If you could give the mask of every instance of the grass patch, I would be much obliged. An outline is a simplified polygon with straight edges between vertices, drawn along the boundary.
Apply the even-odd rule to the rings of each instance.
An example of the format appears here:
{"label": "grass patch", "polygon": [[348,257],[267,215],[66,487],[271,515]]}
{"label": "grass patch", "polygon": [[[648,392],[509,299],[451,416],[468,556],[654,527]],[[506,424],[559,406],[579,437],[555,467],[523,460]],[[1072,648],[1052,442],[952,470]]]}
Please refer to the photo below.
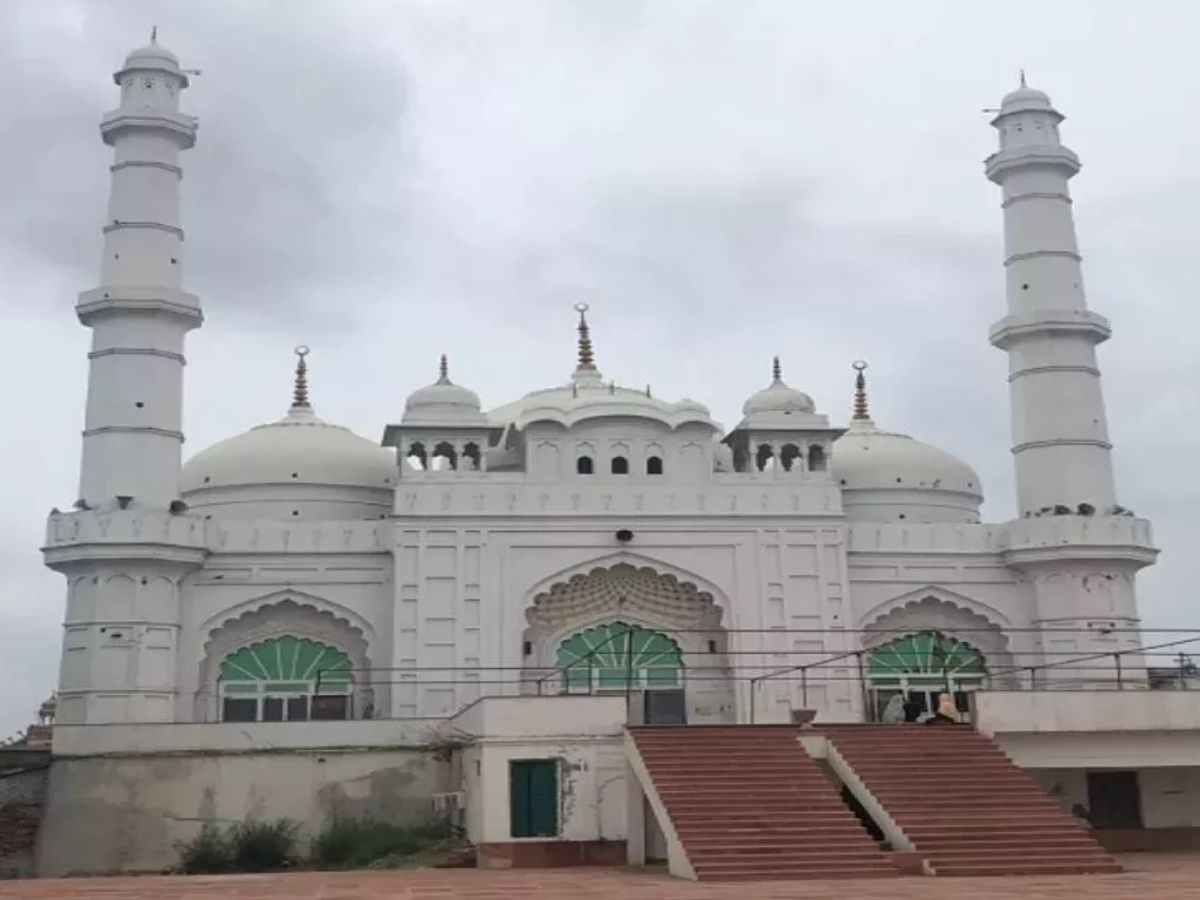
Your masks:
{"label": "grass patch", "polygon": [[396,825],[373,819],[357,819],[335,818],[313,839],[311,853],[313,863],[321,867],[336,868],[397,867],[443,841],[445,837],[444,830],[429,825],[409,826]]}
{"label": "grass patch", "polygon": [[180,859],[178,870],[185,874],[217,874],[233,872],[260,872],[277,870],[289,867],[294,861],[298,824],[285,818],[264,822],[250,820],[221,827],[211,823],[204,824],[198,834],[189,841],[177,843]]}

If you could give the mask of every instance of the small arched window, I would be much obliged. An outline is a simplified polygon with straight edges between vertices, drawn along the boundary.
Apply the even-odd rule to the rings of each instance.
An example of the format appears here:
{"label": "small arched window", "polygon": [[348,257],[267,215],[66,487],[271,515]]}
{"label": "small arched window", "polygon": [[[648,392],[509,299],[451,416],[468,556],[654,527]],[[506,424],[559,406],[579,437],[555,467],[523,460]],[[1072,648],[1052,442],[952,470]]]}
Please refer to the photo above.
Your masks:
{"label": "small arched window", "polygon": [[808,457],[808,467],[810,471],[815,472],[825,471],[827,459],[825,451],[823,447],[816,445],[809,446]]}
{"label": "small arched window", "polygon": [[780,462],[783,469],[788,472],[792,471],[796,463],[797,459],[801,456],[801,452],[797,445],[789,443],[783,446],[780,453]]}
{"label": "small arched window", "polygon": [[621,456],[612,457],[611,464],[611,473],[621,475],[628,474],[629,470],[628,458]]}
{"label": "small arched window", "polygon": [[757,449],[756,453],[755,464],[758,471],[765,471],[774,468],[775,460],[774,449],[768,444],[761,444]]}
{"label": "small arched window", "polygon": [[593,462],[591,457],[585,455],[577,458],[576,468],[578,474],[585,475],[593,474]]}
{"label": "small arched window", "polygon": [[646,462],[646,473],[649,475],[659,475],[663,474],[663,461],[661,457],[657,456],[649,456]]}

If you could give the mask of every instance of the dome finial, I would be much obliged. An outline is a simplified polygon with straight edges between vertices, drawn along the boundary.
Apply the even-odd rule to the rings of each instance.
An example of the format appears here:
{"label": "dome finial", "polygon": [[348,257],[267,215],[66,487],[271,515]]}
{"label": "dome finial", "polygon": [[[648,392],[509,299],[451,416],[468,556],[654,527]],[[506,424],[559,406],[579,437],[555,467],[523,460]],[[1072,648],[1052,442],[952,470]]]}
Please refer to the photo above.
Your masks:
{"label": "dome finial", "polygon": [[157,25],[152,25],[152,28],[150,37],[150,41],[153,45],[157,43]]}
{"label": "dome finial", "polygon": [[579,323],[577,327],[578,335],[578,353],[577,370],[582,371],[591,371],[595,370],[594,356],[586,314],[589,308],[587,303],[578,303],[573,307],[579,314]]}
{"label": "dome finial", "polygon": [[868,363],[862,360],[858,360],[852,363],[852,367],[856,372],[853,411],[852,419],[856,421],[870,421],[866,383],[864,372],[868,367]]}
{"label": "dome finial", "polygon": [[307,368],[305,357],[309,354],[310,348],[304,344],[296,347],[294,351],[297,357],[297,363],[295,371],[295,377],[292,407],[305,409],[310,408],[308,393]]}
{"label": "dome finial", "polygon": [[1026,88],[1027,86],[1025,69],[1021,68],[1019,71],[1020,85],[1021,88]]}
{"label": "dome finial", "polygon": [[451,384],[448,373],[448,360],[447,355],[443,353],[440,357],[439,370],[439,377],[437,381],[438,384]]}
{"label": "dome finial", "polygon": [[773,382],[782,382],[782,373],[780,359],[776,354],[773,358],[772,374],[773,374]]}

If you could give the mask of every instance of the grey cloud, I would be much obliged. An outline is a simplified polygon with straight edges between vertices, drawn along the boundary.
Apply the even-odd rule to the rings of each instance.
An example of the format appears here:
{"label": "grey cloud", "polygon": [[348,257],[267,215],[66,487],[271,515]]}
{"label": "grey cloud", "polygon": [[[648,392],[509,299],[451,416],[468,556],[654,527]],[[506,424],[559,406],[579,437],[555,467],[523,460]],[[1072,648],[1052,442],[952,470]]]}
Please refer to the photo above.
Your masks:
{"label": "grey cloud", "polygon": [[1142,608],[1151,625],[1194,624],[1189,594],[1200,573],[1194,470],[1199,364],[1190,343],[1200,320],[1193,221],[1200,185],[1190,163],[1200,137],[1190,114],[1200,100],[1187,49],[1200,29],[1200,11],[1184,0],[1157,0],[1134,11],[1073,0],[1009,3],[1002,21],[965,3],[798,4],[784,0],[511,0],[166,3],[162,0],[52,0],[0,6],[0,50],[12,85],[0,125],[0,266],[6,275],[0,354],[8,427],[0,442],[7,477],[0,520],[0,588],[7,630],[0,637],[0,735],[22,724],[54,682],[63,586],[37,557],[44,512],[74,499],[88,337],[71,313],[74,294],[95,281],[110,153],[97,139],[98,117],[116,101],[109,74],[154,23],[185,64],[203,69],[184,102],[202,120],[198,146],[185,157],[185,281],[204,301],[208,323],[189,340],[187,453],[284,412],[293,344],[313,344],[313,391],[320,414],[376,438],[413,388],[432,381],[437,352],[449,351],[456,376],[494,405],[567,376],[573,355],[573,302],[588,300],[604,374],[667,396],[694,396],[732,425],[746,395],[767,383],[770,355],[782,354],[787,378],[839,421],[849,414],[850,359],[869,358],[875,418],[961,455],[982,473],[992,517],[1012,513],[1004,355],[987,345],[987,326],[1004,312],[1000,208],[979,164],[995,143],[985,115],[1024,64],[1069,116],[1064,135],[1086,162],[1074,191],[1090,301],[1117,329],[1101,353],[1123,502],[1154,519],[1165,555],[1142,579]]}

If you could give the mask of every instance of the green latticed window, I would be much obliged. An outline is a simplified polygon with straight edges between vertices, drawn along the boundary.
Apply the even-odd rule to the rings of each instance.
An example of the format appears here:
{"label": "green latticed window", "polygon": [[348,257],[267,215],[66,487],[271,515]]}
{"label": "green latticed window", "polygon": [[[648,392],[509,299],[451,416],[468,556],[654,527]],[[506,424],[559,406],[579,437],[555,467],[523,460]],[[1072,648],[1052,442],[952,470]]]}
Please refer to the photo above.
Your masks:
{"label": "green latticed window", "polygon": [[922,632],[894,640],[873,651],[868,658],[867,675],[873,686],[911,684],[921,681],[933,683],[950,680],[956,683],[977,682],[986,674],[985,662],[980,652],[969,644],[932,632]]}
{"label": "green latticed window", "polygon": [[346,718],[349,710],[348,697],[352,687],[352,663],[345,653],[332,646],[308,639],[282,636],[239,649],[225,658],[220,665],[220,688],[223,721],[290,721],[314,718]]}
{"label": "green latticed window", "polygon": [[676,688],[682,686],[682,655],[676,642],[664,634],[617,621],[597,626],[578,633],[563,641],[557,652],[557,664],[562,670],[562,684],[567,692],[618,691],[630,688]]}

